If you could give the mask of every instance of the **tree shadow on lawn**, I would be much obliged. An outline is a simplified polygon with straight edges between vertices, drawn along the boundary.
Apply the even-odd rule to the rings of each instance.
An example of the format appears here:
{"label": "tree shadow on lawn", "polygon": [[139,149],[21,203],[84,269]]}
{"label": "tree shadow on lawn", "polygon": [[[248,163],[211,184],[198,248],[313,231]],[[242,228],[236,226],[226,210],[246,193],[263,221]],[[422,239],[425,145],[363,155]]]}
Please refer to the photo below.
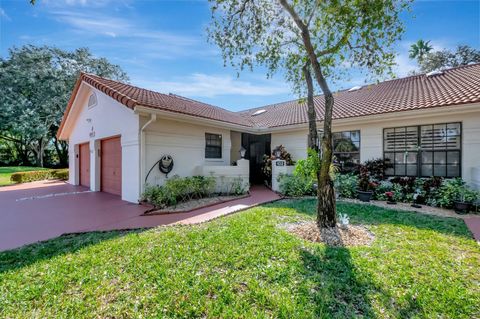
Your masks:
{"label": "tree shadow on lawn", "polygon": [[326,248],[318,247],[313,251],[302,249],[300,255],[303,262],[305,279],[314,283],[315,287],[310,293],[316,306],[315,315],[320,318],[375,318],[379,317],[372,307],[371,300],[374,293],[377,297],[377,301],[382,309],[388,313],[400,318],[410,318],[421,311],[421,307],[415,298],[410,298],[401,305],[396,304],[394,298],[386,291],[374,283],[370,274],[355,267],[349,249],[345,247],[324,246]]}
{"label": "tree shadow on lawn", "polygon": [[[401,225],[421,229],[434,231],[467,239],[473,239],[472,235],[463,220],[454,218],[429,215],[418,213],[391,209],[387,209],[372,205],[344,203],[338,201],[336,210],[340,213],[345,213],[350,217],[350,221],[355,224],[363,224],[378,225],[382,224]],[[299,199],[286,202],[279,201],[271,204],[266,204],[270,207],[282,207],[295,209],[299,213],[314,217],[316,214],[316,199]]]}
{"label": "tree shadow on lawn", "polygon": [[77,252],[82,249],[99,243],[105,241],[121,237],[134,233],[140,233],[147,229],[136,229],[134,230],[127,230],[83,233],[65,234],[56,238],[27,245],[14,249],[0,252],[0,274],[12,270],[23,268],[40,261],[50,259],[59,256]]}

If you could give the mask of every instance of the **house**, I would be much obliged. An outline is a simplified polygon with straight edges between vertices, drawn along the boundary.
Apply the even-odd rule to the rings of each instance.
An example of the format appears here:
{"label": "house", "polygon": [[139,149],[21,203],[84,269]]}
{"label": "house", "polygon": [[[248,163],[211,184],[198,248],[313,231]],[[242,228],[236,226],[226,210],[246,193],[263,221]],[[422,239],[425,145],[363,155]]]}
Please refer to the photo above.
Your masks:
{"label": "house", "polygon": [[[280,144],[284,145],[295,160],[306,157],[308,124],[306,105],[295,100],[238,112],[234,112],[176,95],[159,93],[88,74],[81,74],[76,84],[58,132],[58,138],[69,142],[70,170],[70,183],[84,185],[95,191],[103,191],[120,195],[126,201],[137,202],[145,184],[160,184],[173,173],[182,176],[212,174],[218,178],[239,176],[253,183],[260,183],[262,157]],[[356,87],[335,93],[333,123],[335,156],[345,171],[353,165],[374,158],[384,158],[392,164],[385,174],[393,176],[428,176],[461,177],[469,183],[480,187],[480,63],[427,74],[411,76],[375,84]],[[320,129],[323,116],[323,95],[314,98]],[[243,147],[246,151],[245,160],[241,160],[239,150]],[[159,163],[163,163],[163,172],[158,169]]]}

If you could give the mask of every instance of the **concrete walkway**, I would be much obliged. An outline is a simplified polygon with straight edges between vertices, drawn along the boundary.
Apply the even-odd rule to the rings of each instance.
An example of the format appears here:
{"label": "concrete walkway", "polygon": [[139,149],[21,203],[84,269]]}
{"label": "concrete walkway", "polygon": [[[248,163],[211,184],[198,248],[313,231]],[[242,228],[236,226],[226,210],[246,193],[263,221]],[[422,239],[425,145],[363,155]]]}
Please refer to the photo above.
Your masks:
{"label": "concrete walkway", "polygon": [[3,187],[0,187],[0,251],[19,247],[24,245],[57,237],[63,234],[96,231],[104,231],[126,229],[149,228],[161,225],[178,224],[193,224],[203,222],[257,205],[279,199],[279,196],[265,187],[255,186],[251,188],[251,196],[233,201],[212,206],[184,213],[179,213],[164,215],[142,216],[147,207],[122,201],[118,196],[100,192],[91,192],[86,188],[55,181],[43,181]]}
{"label": "concrete walkway", "polygon": [[467,226],[471,232],[475,240],[479,243],[480,243],[480,216],[471,216],[463,218]]}

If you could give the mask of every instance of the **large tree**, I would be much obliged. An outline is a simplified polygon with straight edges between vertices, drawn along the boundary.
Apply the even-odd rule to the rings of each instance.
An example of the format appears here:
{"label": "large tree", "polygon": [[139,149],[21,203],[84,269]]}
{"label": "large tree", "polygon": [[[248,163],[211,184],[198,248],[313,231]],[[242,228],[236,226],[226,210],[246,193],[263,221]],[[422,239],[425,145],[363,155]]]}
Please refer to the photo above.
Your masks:
{"label": "large tree", "polygon": [[[392,45],[401,37],[403,26],[398,14],[409,6],[410,0],[346,0],[324,1],[302,0],[210,0],[212,4],[212,21],[209,31],[210,38],[221,48],[224,60],[240,70],[258,65],[266,66],[268,76],[281,69],[296,92],[303,94],[308,83],[310,70],[316,81],[316,88],[322,91],[324,98],[323,133],[321,140],[321,160],[317,174],[318,191],[317,223],[320,228],[336,226],[336,212],[333,182],[329,173],[332,162],[332,136],[331,131],[334,96],[330,88],[330,83],[342,76],[346,63],[351,67],[366,69],[374,75],[380,75],[391,70],[395,56]],[[310,94],[307,103],[310,115],[314,114],[313,101],[310,96],[314,88],[308,85]],[[313,142],[312,131],[309,140]]]}
{"label": "large tree", "polygon": [[[19,48],[10,49],[8,58],[0,58],[0,138],[11,143],[19,150],[27,150],[33,153],[36,165],[44,166],[43,162],[46,148],[53,147],[62,166],[66,166],[68,159],[68,148],[65,142],[56,140],[56,133],[76,80],[82,71],[117,80],[128,81],[127,75],[119,66],[111,64],[104,58],[95,58],[87,48],[81,48],[71,52],[52,47],[43,46],[39,47],[30,45]],[[25,154],[20,152],[24,158],[19,162],[26,164]]]}
{"label": "large tree", "polygon": [[440,69],[456,67],[469,64],[470,63],[480,63],[480,50],[471,47],[466,45],[459,45],[454,51],[447,49],[427,53],[422,59],[418,59],[418,63],[420,68],[420,73],[427,73],[436,70],[440,70]]}

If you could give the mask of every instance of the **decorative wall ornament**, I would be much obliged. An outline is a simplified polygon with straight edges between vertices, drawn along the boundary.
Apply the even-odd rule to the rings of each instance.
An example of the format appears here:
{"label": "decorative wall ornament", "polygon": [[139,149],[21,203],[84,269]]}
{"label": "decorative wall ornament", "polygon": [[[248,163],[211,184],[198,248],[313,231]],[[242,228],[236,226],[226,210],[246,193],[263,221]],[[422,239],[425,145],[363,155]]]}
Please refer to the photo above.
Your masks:
{"label": "decorative wall ornament", "polygon": [[159,170],[163,173],[167,175],[172,171],[174,164],[174,162],[172,156],[168,155],[163,155],[158,163],[159,163]]}
{"label": "decorative wall ornament", "polygon": [[174,164],[174,163],[173,159],[171,155],[166,154],[161,157],[150,169],[146,175],[144,182],[147,183],[148,178],[150,174],[157,164],[160,171],[168,178],[168,174],[172,171]]}

